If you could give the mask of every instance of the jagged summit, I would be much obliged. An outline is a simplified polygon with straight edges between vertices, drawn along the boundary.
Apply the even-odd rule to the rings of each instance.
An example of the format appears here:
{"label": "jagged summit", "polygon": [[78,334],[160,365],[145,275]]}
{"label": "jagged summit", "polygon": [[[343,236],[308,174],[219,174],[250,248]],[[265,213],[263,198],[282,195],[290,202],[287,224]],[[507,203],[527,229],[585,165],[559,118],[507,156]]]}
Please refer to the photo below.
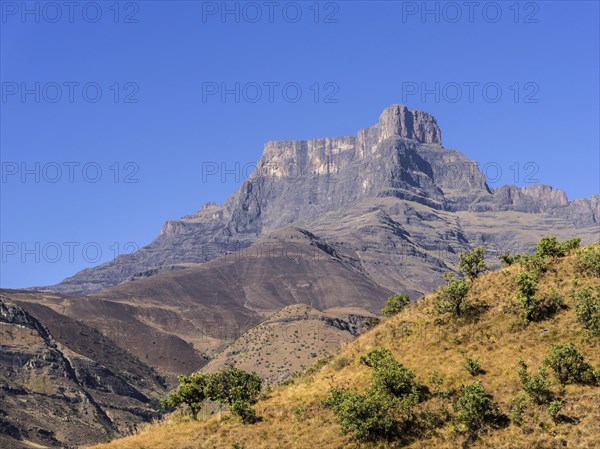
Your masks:
{"label": "jagged summit", "polygon": [[394,104],[387,108],[381,113],[378,123],[372,127],[365,130],[367,133],[378,131],[381,140],[394,136],[415,140],[422,143],[438,144],[441,145],[441,132],[434,117],[425,112],[417,110],[411,110],[402,105]]}

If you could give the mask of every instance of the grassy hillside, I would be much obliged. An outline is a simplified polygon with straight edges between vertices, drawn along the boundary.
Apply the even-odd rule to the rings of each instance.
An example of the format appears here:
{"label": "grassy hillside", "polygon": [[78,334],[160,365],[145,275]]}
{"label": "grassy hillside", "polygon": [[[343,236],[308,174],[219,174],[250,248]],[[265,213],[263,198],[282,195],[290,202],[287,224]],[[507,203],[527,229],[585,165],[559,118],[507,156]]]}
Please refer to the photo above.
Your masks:
{"label": "grassy hillside", "polygon": [[[516,263],[493,272],[481,274],[471,282],[467,298],[475,312],[458,317],[435,312],[436,293],[429,295],[353,341],[343,346],[334,358],[319,362],[292,382],[264,393],[256,408],[261,419],[256,424],[244,425],[227,412],[197,421],[175,414],[142,430],[136,435],[94,447],[98,449],[186,448],[245,449],[266,448],[298,449],[302,448],[347,449],[364,447],[455,448],[463,446],[468,439],[457,420],[459,399],[464,385],[480,381],[495,404],[495,419],[485,424],[468,445],[474,448],[593,448],[600,440],[600,388],[597,384],[560,384],[551,368],[547,368],[552,398],[564,404],[554,420],[548,411],[549,403],[537,404],[525,394],[519,375],[519,359],[527,363],[530,376],[537,375],[552,344],[572,343],[597,371],[600,367],[600,338],[593,335],[578,322],[573,293],[587,287],[598,288],[599,279],[596,272],[581,267],[582,254],[600,251],[598,243],[563,256],[544,258],[545,271],[539,275],[536,298],[562,297],[565,305],[548,318],[526,324],[522,319],[522,307],[518,297],[516,278],[519,273],[532,269],[531,264]],[[375,348],[387,348],[402,365],[415,371],[421,397],[406,433],[392,441],[363,442],[341,431],[339,422],[331,407],[323,404],[333,387],[355,389],[361,393],[372,381],[374,371],[359,360]],[[473,376],[464,368],[466,355],[479,362],[484,373]],[[523,403],[520,420],[517,411],[519,402]]]}

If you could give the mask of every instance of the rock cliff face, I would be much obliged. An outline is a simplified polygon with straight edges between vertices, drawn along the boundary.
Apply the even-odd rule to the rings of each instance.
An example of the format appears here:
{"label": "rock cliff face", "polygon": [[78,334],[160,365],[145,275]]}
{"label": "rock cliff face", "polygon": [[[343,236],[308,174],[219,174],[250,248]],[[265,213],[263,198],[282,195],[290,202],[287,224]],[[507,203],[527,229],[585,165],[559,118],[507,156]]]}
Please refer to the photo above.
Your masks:
{"label": "rock cliff face", "polygon": [[[154,371],[93,329],[52,311],[41,305],[24,305],[35,310],[33,314],[8,298],[0,295],[0,430],[0,447],[12,448],[53,447],[73,448],[91,441],[100,441],[129,433],[140,423],[159,416],[158,402],[152,395],[163,395],[167,387]],[[34,314],[44,318],[44,325]]]}
{"label": "rock cliff face", "polygon": [[[48,289],[59,292],[88,293],[119,284],[133,277],[179,268],[188,263],[202,263],[249,246],[261,235],[293,224],[335,239],[337,233],[347,240],[339,244],[353,247],[356,233],[338,226],[328,227],[323,225],[329,215],[352,210],[365,212],[362,202],[378,204],[382,216],[393,216],[388,207],[423,210],[413,215],[410,222],[396,221],[396,235],[404,234],[405,242],[417,253],[429,248],[444,246],[451,253],[468,248],[482,239],[464,223],[448,213],[480,213],[479,220],[503,221],[501,216],[489,214],[522,212],[524,222],[535,223],[540,232],[579,234],[586,240],[597,239],[599,196],[569,202],[564,192],[547,186],[533,185],[523,188],[512,186],[490,189],[476,164],[457,151],[444,148],[441,143],[441,132],[434,118],[425,112],[410,110],[402,105],[394,105],[384,110],[375,126],[358,131],[356,136],[312,139],[305,141],[268,141],[254,172],[223,205],[207,204],[197,213],[165,224],[156,240],[134,254],[121,256],[114,261],[79,273]],[[502,246],[512,239],[524,244],[535,237],[515,226],[489,237],[487,242]],[[442,215],[453,238],[445,239],[436,234],[415,231],[407,237],[407,228],[419,221],[422,229],[430,228]],[[436,262],[423,262],[430,268],[444,265],[453,266],[452,257],[445,261],[430,255]],[[381,235],[378,245],[384,253],[396,250],[386,243],[391,236]],[[389,287],[400,289],[403,283],[392,283]],[[382,205],[383,197],[395,200]],[[383,229],[378,221],[372,229]],[[507,241],[506,231],[513,233]],[[402,271],[404,267],[397,265],[395,269]]]}

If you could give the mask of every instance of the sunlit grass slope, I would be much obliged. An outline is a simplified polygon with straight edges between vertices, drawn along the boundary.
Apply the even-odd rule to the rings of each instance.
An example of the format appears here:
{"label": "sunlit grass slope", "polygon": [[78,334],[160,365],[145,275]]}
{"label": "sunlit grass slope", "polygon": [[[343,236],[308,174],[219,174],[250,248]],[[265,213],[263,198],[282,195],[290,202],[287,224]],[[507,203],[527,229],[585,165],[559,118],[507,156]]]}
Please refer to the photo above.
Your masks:
{"label": "sunlit grass slope", "polygon": [[[251,425],[243,425],[228,412],[197,421],[175,414],[162,421],[148,426],[135,435],[94,447],[98,449],[187,448],[346,449],[364,447],[400,447],[398,442],[361,442],[341,433],[336,416],[323,402],[332,387],[357,388],[360,392],[371,382],[372,370],[359,362],[360,357],[376,347],[386,347],[405,366],[415,370],[418,382],[428,387],[429,393],[418,406],[420,415],[446,409],[450,417],[443,422],[424,428],[421,434],[402,443],[405,448],[459,448],[466,439],[458,430],[454,417],[456,404],[462,386],[479,379],[505,417],[511,417],[511,400],[523,392],[518,373],[518,359],[526,362],[531,373],[537,373],[552,343],[573,343],[595,369],[600,369],[600,338],[591,336],[577,320],[572,292],[587,287],[596,287],[600,279],[592,272],[583,270],[578,262],[582,252],[600,250],[599,243],[573,252],[563,258],[547,259],[547,270],[539,279],[539,294],[549,293],[553,288],[563,297],[566,307],[548,319],[524,325],[518,319],[519,312],[515,276],[526,268],[519,263],[481,275],[473,281],[468,296],[469,301],[480,306],[481,313],[474,319],[458,319],[434,313],[435,293],[429,295],[345,346],[330,360],[321,362],[290,383],[266,392],[256,406],[261,421]],[[520,424],[508,418],[503,426],[485,426],[470,448],[594,448],[600,445],[600,387],[592,385],[559,385],[549,368],[552,392],[563,401],[562,418],[557,422],[552,420],[545,405],[528,404]],[[485,373],[473,378],[463,367],[465,360],[464,354],[479,361]],[[436,389],[430,377],[434,370],[446,377],[444,384]]]}

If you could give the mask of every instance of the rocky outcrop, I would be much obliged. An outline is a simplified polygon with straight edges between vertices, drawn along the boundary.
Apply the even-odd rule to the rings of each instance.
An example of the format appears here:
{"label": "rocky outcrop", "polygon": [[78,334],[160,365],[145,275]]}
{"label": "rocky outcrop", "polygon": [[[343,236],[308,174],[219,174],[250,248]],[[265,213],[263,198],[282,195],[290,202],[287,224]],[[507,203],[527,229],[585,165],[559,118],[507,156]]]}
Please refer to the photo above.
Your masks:
{"label": "rocky outcrop", "polygon": [[[63,316],[61,320],[48,326],[20,305],[3,296],[0,300],[0,426],[3,430],[0,447],[52,447],[71,448],[127,434],[134,430],[137,424],[159,417],[157,400],[150,395],[154,392],[164,393],[165,387],[153,370],[140,362],[92,329]],[[54,314],[40,305],[35,305],[38,314],[47,318]],[[61,332],[55,337],[49,328],[60,328],[65,332]],[[94,354],[109,366],[90,358]]]}

